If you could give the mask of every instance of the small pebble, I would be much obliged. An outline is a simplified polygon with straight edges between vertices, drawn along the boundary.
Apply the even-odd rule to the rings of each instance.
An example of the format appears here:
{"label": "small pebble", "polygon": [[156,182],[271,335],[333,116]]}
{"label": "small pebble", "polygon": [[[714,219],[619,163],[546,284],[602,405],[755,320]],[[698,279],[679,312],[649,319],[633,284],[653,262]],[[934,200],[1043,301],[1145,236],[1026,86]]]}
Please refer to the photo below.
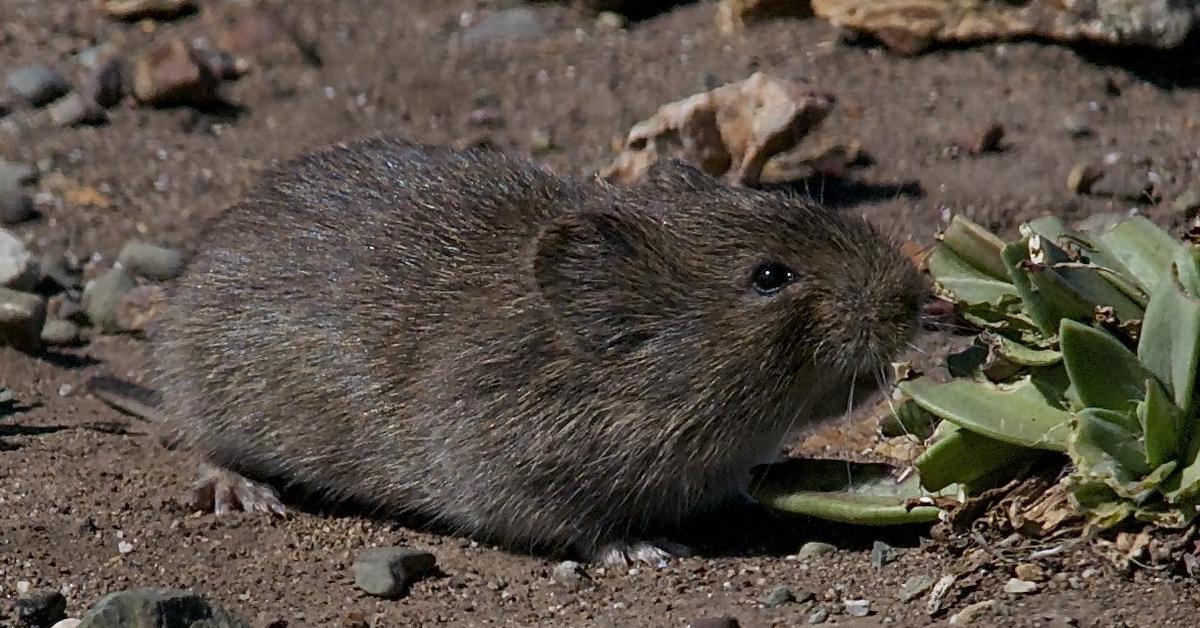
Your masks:
{"label": "small pebble", "polygon": [[1073,193],[1083,195],[1090,193],[1093,185],[1104,176],[1104,172],[1088,164],[1081,163],[1074,166],[1068,175],[1067,180],[1067,188]]}
{"label": "small pebble", "polygon": [[353,564],[352,569],[356,586],[371,595],[387,598],[398,598],[404,595],[412,583],[432,570],[436,564],[436,557],[428,551],[399,547],[381,547],[368,549],[360,553]]}
{"label": "small pebble", "polygon": [[905,603],[910,602],[928,591],[933,585],[935,581],[933,577],[928,575],[918,575],[910,577],[902,586],[899,597]]}
{"label": "small pebble", "polygon": [[769,593],[764,600],[763,604],[768,607],[777,607],[797,600],[795,593],[788,586],[778,586]]}
{"label": "small pebble", "polygon": [[1188,188],[1177,196],[1171,203],[1171,212],[1178,214],[1182,214],[1185,218],[1190,220],[1200,213],[1200,186],[1194,186]]}
{"label": "small pebble", "polygon": [[17,600],[15,607],[18,624],[45,628],[66,617],[67,600],[59,591],[42,591],[24,596]]}
{"label": "small pebble", "polygon": [[118,310],[123,295],[137,287],[134,279],[123,269],[118,267],[110,270],[90,281],[84,287],[81,304],[91,323],[101,331],[112,332],[121,330],[118,318]]}
{"label": "small pebble", "polygon": [[57,72],[45,65],[34,65],[18,69],[9,74],[7,81],[7,86],[9,91],[32,106],[39,107],[58,99],[69,91],[70,86]]}
{"label": "small pebble", "polygon": [[80,90],[82,94],[103,108],[109,108],[118,104],[125,95],[126,83],[125,78],[126,72],[123,61],[116,58],[109,58],[102,63],[88,76]]}
{"label": "small pebble", "polygon": [[123,293],[118,301],[115,321],[117,329],[126,332],[137,332],[146,329],[149,322],[158,316],[166,307],[166,292],[161,286],[151,285],[141,285]]}
{"label": "small pebble", "polygon": [[880,541],[874,541],[871,553],[871,564],[876,570],[880,570],[885,565],[895,560],[897,556],[897,551],[887,544]]}
{"label": "small pebble", "polygon": [[1004,587],[1004,592],[1012,594],[1026,594],[1034,592],[1038,589],[1037,583],[1024,580],[1017,578],[1010,578],[1006,583]]}
{"label": "small pebble", "polygon": [[871,614],[870,603],[867,599],[856,599],[854,600],[844,600],[843,604],[847,614],[853,617],[865,617]]}
{"label": "small pebble", "polygon": [[[1200,558],[1193,554],[1186,552],[1183,556],[1184,569],[1188,576],[1194,578],[1200,575]],[[1084,587],[1082,581],[1078,578],[1073,576],[1071,580],[1073,588],[1079,589]],[[1078,581],[1078,586],[1075,585]]]}
{"label": "small pebble", "polygon": [[32,199],[23,186],[33,178],[31,168],[22,164],[0,160],[0,225],[14,225],[28,220],[36,216]]}
{"label": "small pebble", "polygon": [[968,141],[960,141],[953,147],[960,150],[964,149],[969,153],[973,155],[981,155],[986,153],[995,152],[999,150],[1005,135],[1005,129],[1000,123],[991,123],[975,135]]}
{"label": "small pebble", "polygon": [[813,541],[804,543],[797,553],[798,558],[804,559],[831,554],[837,551],[837,547],[831,544]]}
{"label": "small pebble", "polygon": [[68,320],[56,319],[46,321],[42,329],[41,336],[41,341],[45,344],[51,346],[71,346],[79,343],[81,330],[77,324]]}
{"label": "small pebble", "polygon": [[969,624],[991,612],[995,605],[995,600],[984,600],[967,606],[957,613],[953,614],[947,622],[954,625],[963,624]]}
{"label": "small pebble", "polygon": [[495,106],[484,106],[473,110],[469,116],[468,121],[472,126],[495,128],[503,126],[504,121],[503,114],[499,108]]}
{"label": "small pebble", "polygon": [[936,615],[941,609],[942,603],[954,584],[957,578],[954,574],[945,574],[932,586],[926,605],[926,612],[930,615]]}
{"label": "small pebble", "polygon": [[54,103],[49,107],[49,114],[52,122],[57,125],[63,127],[82,125],[97,125],[108,121],[108,115],[100,105],[78,92],[74,92]]}
{"label": "small pebble", "polygon": [[532,153],[537,154],[548,152],[554,148],[552,133],[549,129],[541,128],[537,128],[530,132],[530,149]]}
{"label": "small pebble", "polygon": [[1083,116],[1072,114],[1064,117],[1064,126],[1071,137],[1078,138],[1091,137],[1092,131],[1088,125],[1086,120]]}
{"label": "small pebble", "polygon": [[217,101],[220,79],[204,64],[200,54],[181,39],[171,39],[150,45],[134,62],[132,89],[135,97],[141,103],[154,106],[163,106],[184,104],[195,105],[205,105]]}
{"label": "small pebble", "polygon": [[561,585],[571,587],[579,584],[586,576],[583,566],[579,562],[568,560],[559,563],[552,569],[552,579],[557,583]]}
{"label": "small pebble", "polygon": [[465,42],[472,43],[494,40],[512,40],[543,37],[545,32],[535,12],[523,6],[510,9],[498,11],[489,15],[477,24],[464,32],[461,39]]}
{"label": "small pebble", "polygon": [[0,287],[0,343],[6,343],[24,351],[35,352],[41,350],[41,331],[44,325],[46,309],[45,301],[41,296]]}
{"label": "small pebble", "polygon": [[184,265],[182,256],[178,251],[163,247],[138,241],[130,241],[121,250],[117,259],[118,264],[126,268],[131,275],[157,281],[166,281],[177,277],[181,274]]}
{"label": "small pebble", "polygon": [[123,555],[133,552],[134,548],[132,544],[126,541],[119,541],[117,545],[118,552]]}
{"label": "small pebble", "polygon": [[1043,569],[1036,564],[1028,563],[1020,563],[1014,569],[1014,573],[1018,579],[1034,582],[1038,582],[1045,579],[1045,573]]}
{"label": "small pebble", "polygon": [[64,384],[59,387],[58,392],[59,397],[68,397],[73,391],[73,387],[69,384]]}
{"label": "small pebble", "polygon": [[0,227],[0,286],[20,290],[28,290],[33,288],[40,279],[40,270],[39,265],[34,257],[27,249],[23,241],[14,234]]}
{"label": "small pebble", "polygon": [[602,27],[613,30],[619,30],[625,28],[626,24],[626,18],[622,15],[618,13],[610,11],[601,11],[598,15],[596,19],[597,24]]}
{"label": "small pebble", "polygon": [[818,607],[812,611],[807,618],[807,623],[813,625],[825,623],[829,616],[829,612],[827,608],[823,607]]}
{"label": "small pebble", "polygon": [[81,624],[81,620],[76,618],[68,618],[60,621],[54,624],[51,628],[78,628]]}
{"label": "small pebble", "polygon": [[196,8],[195,0],[100,0],[97,4],[102,11],[111,18],[123,20],[158,19],[169,19]]}
{"label": "small pebble", "polygon": [[688,628],[739,628],[740,625],[737,619],[728,616],[713,618],[700,618],[694,619],[688,623]]}

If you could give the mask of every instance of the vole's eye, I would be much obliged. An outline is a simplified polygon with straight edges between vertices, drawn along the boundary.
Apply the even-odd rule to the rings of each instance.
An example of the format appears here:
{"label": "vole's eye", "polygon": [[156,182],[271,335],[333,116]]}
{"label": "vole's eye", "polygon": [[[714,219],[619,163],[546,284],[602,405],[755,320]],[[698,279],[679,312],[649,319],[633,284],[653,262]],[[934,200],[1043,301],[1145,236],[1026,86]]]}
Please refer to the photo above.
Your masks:
{"label": "vole's eye", "polygon": [[773,295],[795,279],[795,273],[788,267],[776,262],[769,262],[761,264],[754,272],[753,279],[754,290],[763,295]]}

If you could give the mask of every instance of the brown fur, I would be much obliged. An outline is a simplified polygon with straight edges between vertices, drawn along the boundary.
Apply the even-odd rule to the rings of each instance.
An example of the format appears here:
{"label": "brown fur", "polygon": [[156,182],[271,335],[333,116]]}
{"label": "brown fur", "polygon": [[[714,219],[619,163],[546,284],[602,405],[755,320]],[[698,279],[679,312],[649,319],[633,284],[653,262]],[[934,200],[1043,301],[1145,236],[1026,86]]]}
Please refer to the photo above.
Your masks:
{"label": "brown fur", "polygon": [[[623,542],[744,491],[749,467],[776,455],[789,428],[809,426],[830,408],[843,408],[853,374],[864,383],[909,340],[915,328],[919,283],[912,265],[866,224],[782,195],[730,188],[677,163],[658,165],[647,182],[631,188],[561,178],[491,151],[457,152],[390,139],[372,139],[331,148],[287,164],[215,223],[176,290],[154,339],[165,421],[181,444],[216,464],[256,477],[278,477],[330,497],[355,499],[385,512],[425,514],[469,534],[486,535],[514,548],[545,546],[593,555],[606,543]],[[754,268],[771,259],[795,269],[799,280],[775,296],[761,296],[750,287]]]}

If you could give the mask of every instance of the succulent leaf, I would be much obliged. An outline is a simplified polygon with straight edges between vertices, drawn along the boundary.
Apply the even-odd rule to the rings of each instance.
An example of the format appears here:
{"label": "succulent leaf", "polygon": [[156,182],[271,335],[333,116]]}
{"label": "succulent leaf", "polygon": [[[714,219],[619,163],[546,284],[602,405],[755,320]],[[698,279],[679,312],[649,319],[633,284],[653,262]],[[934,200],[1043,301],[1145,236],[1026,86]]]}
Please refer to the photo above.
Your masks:
{"label": "succulent leaf", "polygon": [[965,429],[958,428],[954,423],[946,422],[947,429],[942,437],[933,443],[915,462],[922,484],[926,490],[939,491],[953,484],[970,484],[994,472],[1010,467],[1019,462],[1031,460],[1037,454],[1028,448],[1003,442]]}
{"label": "succulent leaf", "polygon": [[1060,400],[1056,398],[1027,375],[1009,386],[961,379],[939,384],[925,378],[901,382],[900,389],[927,411],[970,431],[1013,445],[1055,451],[1066,451],[1070,414],[1059,406]]}
{"label": "succulent leaf", "polygon": [[1138,361],[1137,356],[1107,332],[1065,318],[1061,324],[1059,335],[1063,353],[1065,366],[1081,402],[1085,407],[1106,409],[1131,414],[1145,393],[1145,381],[1154,376]]}

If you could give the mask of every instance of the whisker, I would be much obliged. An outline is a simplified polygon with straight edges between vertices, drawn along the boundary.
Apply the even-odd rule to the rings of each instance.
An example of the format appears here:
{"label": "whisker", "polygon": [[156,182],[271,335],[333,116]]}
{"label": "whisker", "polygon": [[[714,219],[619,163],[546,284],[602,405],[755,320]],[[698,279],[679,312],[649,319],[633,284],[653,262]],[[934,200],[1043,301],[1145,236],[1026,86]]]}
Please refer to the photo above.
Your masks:
{"label": "whisker", "polygon": [[[851,421],[851,417],[858,372],[857,370],[852,374],[849,390],[849,395],[847,401],[847,405],[844,420],[844,427],[848,432]],[[853,479],[852,475],[851,462],[846,460],[847,485],[848,489],[852,484]]]}
{"label": "whisker", "polygon": [[917,352],[926,357],[932,357],[931,353],[916,345],[910,342],[906,344],[909,348]]}
{"label": "whisker", "polygon": [[923,320],[919,323],[928,330],[937,331],[957,331],[967,333],[975,333],[979,331],[978,327],[943,322],[932,320]]}

